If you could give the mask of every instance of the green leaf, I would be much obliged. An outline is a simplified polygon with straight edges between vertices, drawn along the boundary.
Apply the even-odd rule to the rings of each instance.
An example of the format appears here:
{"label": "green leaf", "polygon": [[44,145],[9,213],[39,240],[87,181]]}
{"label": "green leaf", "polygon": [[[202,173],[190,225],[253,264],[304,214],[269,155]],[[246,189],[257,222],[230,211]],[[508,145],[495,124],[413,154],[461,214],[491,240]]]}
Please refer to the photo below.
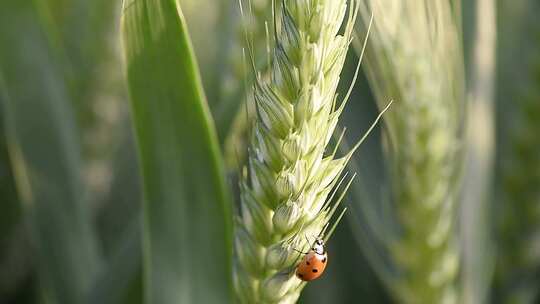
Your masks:
{"label": "green leaf", "polygon": [[145,199],[143,210],[143,266],[146,303],[228,303],[232,297],[231,269],[232,249],[232,222],[231,211],[217,139],[203,92],[181,8],[175,0],[139,0],[123,2],[122,29],[133,118],[136,130],[140,155]]}
{"label": "green leaf", "polygon": [[28,218],[32,233],[32,240],[36,248],[41,289],[49,302],[72,304],[82,303],[85,294],[100,267],[100,258],[97,253],[95,235],[91,229],[89,211],[83,198],[85,194],[80,175],[81,169],[79,145],[67,87],[59,62],[58,54],[52,50],[48,35],[44,32],[33,1],[3,0],[0,5],[0,88],[2,106],[5,116],[5,125],[9,154],[20,198]]}

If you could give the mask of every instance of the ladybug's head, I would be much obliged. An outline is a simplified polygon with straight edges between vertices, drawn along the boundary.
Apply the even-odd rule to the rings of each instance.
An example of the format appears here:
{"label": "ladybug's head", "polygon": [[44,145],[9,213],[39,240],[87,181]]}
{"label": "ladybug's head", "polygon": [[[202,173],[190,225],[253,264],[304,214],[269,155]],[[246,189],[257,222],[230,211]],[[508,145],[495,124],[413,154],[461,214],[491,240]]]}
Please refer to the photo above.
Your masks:
{"label": "ladybug's head", "polygon": [[322,254],[321,255],[325,253],[324,244],[324,243],[323,239],[319,238],[317,238],[313,245],[312,250],[318,254]]}

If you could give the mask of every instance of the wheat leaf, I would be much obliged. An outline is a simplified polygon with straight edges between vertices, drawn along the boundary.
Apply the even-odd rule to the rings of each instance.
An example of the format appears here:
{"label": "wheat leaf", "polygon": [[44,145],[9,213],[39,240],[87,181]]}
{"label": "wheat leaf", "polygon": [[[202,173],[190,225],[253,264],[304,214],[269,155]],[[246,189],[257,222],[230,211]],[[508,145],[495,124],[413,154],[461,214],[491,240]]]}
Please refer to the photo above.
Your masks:
{"label": "wheat leaf", "polygon": [[132,113],[137,135],[145,196],[143,211],[143,266],[146,303],[227,303],[231,297],[231,212],[217,140],[200,81],[183,15],[179,4],[173,0],[142,0],[123,2],[122,30],[128,82],[131,99]]}

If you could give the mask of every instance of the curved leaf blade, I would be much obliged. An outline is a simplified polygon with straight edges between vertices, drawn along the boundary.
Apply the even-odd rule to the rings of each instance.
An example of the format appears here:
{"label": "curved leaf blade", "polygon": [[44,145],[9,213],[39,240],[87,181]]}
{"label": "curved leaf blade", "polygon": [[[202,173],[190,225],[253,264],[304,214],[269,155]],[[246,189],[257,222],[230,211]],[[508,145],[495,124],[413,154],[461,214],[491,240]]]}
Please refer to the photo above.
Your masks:
{"label": "curved leaf blade", "polygon": [[184,19],[179,4],[173,0],[140,0],[123,2],[122,30],[128,82],[133,118],[137,135],[145,194],[143,227],[144,283],[146,303],[227,303],[232,297],[231,287],[232,227],[231,209],[225,184],[223,168],[216,136],[202,89]]}

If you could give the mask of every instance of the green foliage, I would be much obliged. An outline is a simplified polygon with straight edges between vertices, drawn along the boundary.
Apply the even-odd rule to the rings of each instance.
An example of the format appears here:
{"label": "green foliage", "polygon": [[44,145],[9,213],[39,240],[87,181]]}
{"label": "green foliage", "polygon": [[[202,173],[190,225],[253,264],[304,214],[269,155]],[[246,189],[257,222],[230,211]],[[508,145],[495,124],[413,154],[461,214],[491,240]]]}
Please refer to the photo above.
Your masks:
{"label": "green foliage", "polygon": [[[0,87],[5,118],[9,155],[21,201],[27,214],[34,246],[37,251],[40,285],[44,298],[51,303],[81,303],[101,264],[95,236],[92,230],[88,207],[84,200],[84,190],[80,174],[81,165],[80,154],[70,102],[71,96],[61,69],[58,55],[51,46],[50,36],[42,29],[34,2],[3,1],[0,11],[0,46]],[[19,35],[12,27],[24,31],[25,35]]]}
{"label": "green foliage", "polygon": [[[2,0],[0,10],[0,304],[47,303],[54,304],[233,303],[232,281],[236,278],[238,297],[249,303],[292,302],[308,303],[389,303],[392,296],[398,303],[538,303],[540,257],[538,192],[540,97],[538,13],[540,8],[536,0],[498,1],[496,34],[476,25],[490,21],[493,12],[481,5],[495,0],[458,1],[454,0],[362,0],[365,9],[360,18],[366,27],[373,11],[375,19],[364,62],[371,89],[361,74],[348,106],[341,109],[339,101],[350,93],[348,79],[354,78],[357,60],[345,60],[344,47],[351,41],[336,34],[349,30],[337,24],[351,0],[147,0],[116,1],[106,0]],[[383,106],[394,100],[381,136],[377,131],[362,145],[352,171],[361,174],[352,185],[356,190],[352,198],[351,227],[341,224],[327,246],[330,262],[322,278],[306,285],[294,277],[294,266],[306,242],[303,234],[312,237],[334,211],[326,200],[341,180],[335,180],[349,156],[347,147],[343,147],[344,160],[327,150],[337,116],[348,129],[342,141],[356,141],[359,131],[367,129],[378,113],[376,105]],[[229,196],[220,148],[224,149],[231,172],[244,165],[243,151],[248,151],[248,169],[233,199]],[[232,265],[232,201],[238,202],[237,261]],[[491,298],[482,300],[488,283],[492,253],[498,254]],[[496,220],[497,249],[486,252],[488,222]],[[492,69],[493,40],[485,41],[486,35],[498,40],[497,70]],[[466,72],[462,71],[461,34],[465,38]],[[258,72],[255,91],[250,71],[251,58]],[[497,120],[493,120],[489,103],[496,98]],[[495,171],[495,186],[488,194],[490,172]],[[496,125],[497,145],[491,144],[492,122]],[[497,73],[496,97],[491,96],[493,74]],[[236,185],[238,176],[229,171],[230,184]],[[245,49],[246,32],[253,51]],[[352,245],[354,235],[361,242],[359,247]],[[467,43],[485,48],[473,51]],[[258,108],[250,109],[255,95]],[[320,169],[305,174],[308,166]],[[462,150],[470,153],[463,163]],[[496,155],[495,169],[490,157]]]}
{"label": "green foliage", "polygon": [[137,135],[145,197],[143,217],[144,285],[147,303],[227,303],[231,298],[231,207],[224,179],[224,174],[216,136],[203,94],[184,19],[179,5],[173,0],[124,1],[122,16],[123,35],[127,74],[134,123]]}
{"label": "green foliage", "polygon": [[500,54],[499,58],[500,68],[499,80],[501,84],[498,90],[499,150],[497,172],[498,199],[497,226],[499,247],[496,276],[496,289],[500,303],[535,303],[539,300],[538,290],[539,278],[535,273],[540,267],[540,256],[536,248],[540,231],[540,138],[538,134],[540,127],[540,30],[536,16],[540,11],[540,5],[535,1],[524,0],[511,3],[500,2],[501,11],[500,28],[504,30],[499,43]]}

